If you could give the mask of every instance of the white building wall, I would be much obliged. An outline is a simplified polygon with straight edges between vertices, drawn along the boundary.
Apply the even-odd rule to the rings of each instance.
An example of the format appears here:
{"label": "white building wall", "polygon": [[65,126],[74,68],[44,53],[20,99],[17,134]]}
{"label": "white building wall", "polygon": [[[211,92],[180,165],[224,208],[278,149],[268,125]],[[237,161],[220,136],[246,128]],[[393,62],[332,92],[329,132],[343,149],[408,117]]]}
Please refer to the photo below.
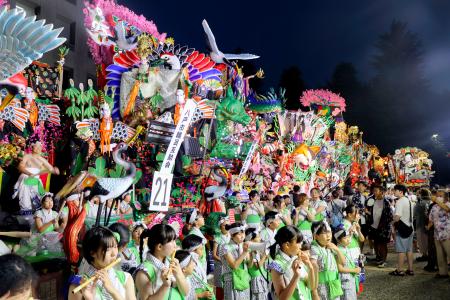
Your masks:
{"label": "white building wall", "polygon": [[[71,70],[73,70],[73,76],[70,76],[74,79],[76,83],[83,82],[86,84],[88,78],[95,78],[96,72],[95,64],[90,56],[89,49],[86,43],[87,39],[87,34],[84,25],[84,16],[83,12],[84,4],[84,0],[10,0],[11,7],[20,6],[24,8],[28,16],[31,11],[37,13],[37,19],[46,19],[46,24],[50,23],[54,24],[54,28],[64,27],[62,34],[67,40],[66,44],[70,47],[70,51],[66,58],[65,68],[66,70],[64,76],[66,80],[68,79]],[[55,65],[55,63],[58,59],[58,50],[56,49],[43,56],[42,61],[51,65]]]}

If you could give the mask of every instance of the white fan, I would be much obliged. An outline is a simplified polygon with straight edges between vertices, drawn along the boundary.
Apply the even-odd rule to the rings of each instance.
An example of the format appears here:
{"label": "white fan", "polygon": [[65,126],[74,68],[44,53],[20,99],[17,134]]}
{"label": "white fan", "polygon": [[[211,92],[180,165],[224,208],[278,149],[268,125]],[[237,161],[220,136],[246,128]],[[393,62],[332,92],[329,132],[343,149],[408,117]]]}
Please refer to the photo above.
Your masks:
{"label": "white fan", "polygon": [[26,17],[25,12],[14,9],[9,10],[7,7],[3,7],[0,12],[0,80],[6,79],[27,67],[33,60],[37,60],[41,58],[43,54],[54,49],[64,43],[67,39],[58,37],[64,28],[53,29],[53,24],[44,25],[46,20],[40,20],[36,21],[36,16]]}

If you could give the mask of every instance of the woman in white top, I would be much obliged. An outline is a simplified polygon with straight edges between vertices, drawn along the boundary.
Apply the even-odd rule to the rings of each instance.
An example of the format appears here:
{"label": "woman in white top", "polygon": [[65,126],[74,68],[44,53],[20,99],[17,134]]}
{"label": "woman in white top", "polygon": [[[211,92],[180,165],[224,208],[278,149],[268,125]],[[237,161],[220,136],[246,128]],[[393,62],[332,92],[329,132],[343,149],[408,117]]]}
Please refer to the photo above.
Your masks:
{"label": "woman in white top", "polygon": [[256,190],[252,190],[249,194],[250,203],[249,201],[246,206],[245,211],[243,211],[243,216],[242,216],[244,220],[250,215],[256,215],[260,217],[263,217],[265,213],[264,208],[264,207],[260,201],[260,197],[257,191]]}
{"label": "woman in white top", "polygon": [[122,300],[136,300],[134,283],[130,274],[114,268],[107,270],[103,269],[116,260],[118,256],[118,242],[112,231],[103,227],[96,227],[89,230],[86,234],[83,241],[83,254],[84,258],[88,263],[86,268],[79,275],[89,278],[96,275],[98,279],[93,282],[87,287],[77,294],[72,293],[76,286],[72,284],[69,289],[68,300],[101,300],[105,299]]}
{"label": "woman in white top", "polygon": [[46,193],[41,200],[41,204],[42,208],[36,212],[34,216],[35,220],[35,224],[34,231],[40,233],[47,233],[53,231],[57,231],[59,227],[58,218],[58,214],[56,211],[52,210],[53,206],[53,193]]}
{"label": "woman in white top", "polygon": [[325,201],[321,200],[321,195],[319,189],[315,188],[312,188],[310,192],[311,199],[310,202],[310,207],[314,209],[316,211],[315,220],[316,221],[321,221],[325,219],[326,218],[326,214],[327,204]]}

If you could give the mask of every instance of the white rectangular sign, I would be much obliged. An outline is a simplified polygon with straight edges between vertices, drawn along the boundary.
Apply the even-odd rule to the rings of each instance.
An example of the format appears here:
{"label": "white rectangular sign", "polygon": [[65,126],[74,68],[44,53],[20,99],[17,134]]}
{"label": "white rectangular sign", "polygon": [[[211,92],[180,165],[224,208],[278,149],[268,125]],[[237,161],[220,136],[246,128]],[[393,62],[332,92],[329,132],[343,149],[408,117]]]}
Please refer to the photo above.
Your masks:
{"label": "white rectangular sign", "polygon": [[197,105],[195,101],[191,99],[188,99],[182,111],[179,122],[176,127],[175,131],[172,137],[162,164],[160,171],[164,173],[172,173],[173,168],[175,164],[175,160],[178,152],[180,148],[190,124],[195,111]]}
{"label": "white rectangular sign", "polygon": [[172,171],[175,164],[175,160],[191,122],[192,118],[194,115],[197,104],[193,99],[188,99],[182,111],[179,123],[177,125],[166,152],[160,171],[155,171],[153,178],[151,197],[149,208],[152,211],[168,211],[169,206],[171,189],[173,177]]}
{"label": "white rectangular sign", "polygon": [[153,178],[151,198],[149,208],[149,210],[154,211],[168,211],[170,201],[170,197],[173,174],[167,174],[155,171]]}
{"label": "white rectangular sign", "polygon": [[253,157],[255,151],[258,145],[258,140],[255,140],[252,144],[252,145],[244,162],[242,168],[240,172],[239,177],[242,177],[247,171],[250,166],[251,161]]}

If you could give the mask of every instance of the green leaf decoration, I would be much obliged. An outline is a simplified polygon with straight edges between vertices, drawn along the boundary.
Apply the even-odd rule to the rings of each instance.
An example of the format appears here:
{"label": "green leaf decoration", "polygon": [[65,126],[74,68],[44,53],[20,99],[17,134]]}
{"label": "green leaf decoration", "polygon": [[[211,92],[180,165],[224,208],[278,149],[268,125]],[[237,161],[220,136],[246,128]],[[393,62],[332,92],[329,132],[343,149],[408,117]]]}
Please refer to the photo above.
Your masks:
{"label": "green leaf decoration", "polygon": [[94,88],[91,85],[88,90],[85,93],[86,97],[91,101],[95,99],[95,97],[98,97],[98,95]]}
{"label": "green leaf decoration", "polygon": [[192,162],[192,158],[190,156],[184,155],[182,157],[182,162],[183,166],[187,166],[191,164]]}
{"label": "green leaf decoration", "polygon": [[172,188],[171,197],[176,198],[177,198],[181,197],[182,193],[181,192],[181,188],[178,187],[173,189]]}
{"label": "green leaf decoration", "polygon": [[108,176],[107,175],[106,164],[106,160],[102,157],[98,157],[95,162],[95,168],[89,168],[89,173],[96,176],[100,178]]}
{"label": "green leaf decoration", "polygon": [[76,99],[80,94],[80,92],[74,85],[74,83],[73,79],[71,79],[69,80],[70,84],[70,88],[66,89],[64,93],[64,97],[65,97],[71,100],[71,101]]}
{"label": "green leaf decoration", "polygon": [[88,104],[90,105],[86,108],[85,109],[84,113],[86,118],[94,118],[98,113],[98,108],[94,106],[91,106],[91,103]]}
{"label": "green leaf decoration", "polygon": [[137,170],[136,173],[135,177],[132,184],[137,184],[142,177],[143,173],[142,170]]}
{"label": "green leaf decoration", "polygon": [[81,115],[81,111],[77,106],[73,105],[69,107],[68,107],[66,111],[66,113],[69,117],[73,117],[74,121],[76,121],[79,117]]}
{"label": "green leaf decoration", "polygon": [[80,92],[80,93],[77,99],[77,103],[78,105],[82,105],[87,104],[89,100],[88,101],[88,97],[87,97],[85,92]]}
{"label": "green leaf decoration", "polygon": [[109,177],[115,178],[119,178],[123,176],[124,170],[125,169],[121,166],[117,164],[116,163],[115,169],[109,169]]}
{"label": "green leaf decoration", "polygon": [[60,57],[65,57],[69,52],[69,48],[65,46],[62,46],[58,48],[58,50]]}
{"label": "green leaf decoration", "polygon": [[48,105],[53,103],[48,99],[42,99],[36,98],[35,101],[36,103]]}
{"label": "green leaf decoration", "polygon": [[105,94],[104,97],[106,104],[107,102],[109,106],[111,111],[113,110],[114,106],[114,102],[113,98]]}
{"label": "green leaf decoration", "polygon": [[164,100],[162,96],[161,97],[160,93],[156,93],[155,95],[150,98],[150,105],[154,108],[160,107],[159,106]]}
{"label": "green leaf decoration", "polygon": [[80,153],[78,153],[75,161],[75,165],[74,168],[72,172],[72,176],[74,176],[80,172],[81,172],[83,164],[83,159]]}
{"label": "green leaf decoration", "polygon": [[164,160],[165,154],[166,153],[163,153],[159,152],[156,156],[156,161],[161,162]]}

